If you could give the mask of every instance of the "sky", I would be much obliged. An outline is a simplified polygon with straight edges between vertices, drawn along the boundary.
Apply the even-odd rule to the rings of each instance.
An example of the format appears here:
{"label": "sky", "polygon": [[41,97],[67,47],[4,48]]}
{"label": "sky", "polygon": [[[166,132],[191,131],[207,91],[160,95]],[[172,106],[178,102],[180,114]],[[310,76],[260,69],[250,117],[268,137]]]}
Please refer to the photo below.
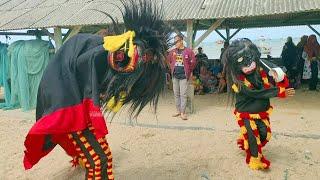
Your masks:
{"label": "sky", "polygon": [[[243,29],[234,36],[233,38],[244,38],[244,37],[248,38],[252,40],[257,39],[259,39],[259,37],[263,36],[266,38],[274,39],[287,38],[288,36],[295,37],[300,37],[304,35],[308,35],[315,34],[308,26],[291,26],[289,27],[281,27],[265,28],[261,28]],[[222,39],[216,32],[212,32],[204,41],[205,42],[209,42],[218,40],[222,40]],[[315,25],[311,27],[314,27],[319,33],[320,31],[320,25]],[[199,36],[205,31],[197,33],[196,39]],[[234,29],[230,31],[230,34],[234,34],[232,33],[236,31]],[[219,31],[224,35],[225,35],[225,31]]]}
{"label": "sky", "polygon": [[[263,36],[266,38],[274,39],[287,38],[288,36],[295,37],[300,37],[303,35],[308,35],[315,34],[309,27],[305,26],[293,26],[289,27],[284,27],[264,28],[242,29],[238,34],[233,37],[236,38],[241,38],[245,37],[253,40]],[[7,40],[4,35],[0,35],[0,42],[7,43],[11,43],[18,40],[22,40],[35,39],[35,37],[31,36],[10,36],[10,39]],[[210,42],[219,40],[223,40],[222,39],[214,30],[204,41],[205,42]],[[314,25],[313,27],[320,32],[320,25]],[[205,32],[200,30],[197,34],[196,39],[202,34]],[[230,33],[231,34],[236,30],[232,29]],[[221,33],[225,35],[225,31],[220,31]],[[21,30],[17,32],[24,32],[26,31]],[[48,30],[52,32],[52,28]],[[47,37],[43,39],[47,40]]]}
{"label": "sky", "polygon": [[[0,42],[5,43],[11,44],[12,43],[19,40],[28,40],[35,39],[35,36],[9,36],[7,39],[4,35],[0,35]],[[27,32],[28,28],[27,30],[17,30],[7,31],[10,32]],[[53,33],[53,28],[48,28],[49,32]],[[41,38],[44,40],[48,40],[48,37],[44,36]],[[63,29],[62,32],[65,33],[68,31],[65,29]]]}

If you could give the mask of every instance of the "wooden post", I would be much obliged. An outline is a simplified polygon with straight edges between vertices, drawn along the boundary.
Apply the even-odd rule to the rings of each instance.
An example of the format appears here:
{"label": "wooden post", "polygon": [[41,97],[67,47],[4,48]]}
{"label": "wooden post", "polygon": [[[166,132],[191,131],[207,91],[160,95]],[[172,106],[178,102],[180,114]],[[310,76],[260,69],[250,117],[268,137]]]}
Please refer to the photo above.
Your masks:
{"label": "wooden post", "polygon": [[65,36],[63,38],[63,44],[65,42],[72,37],[80,32],[80,31],[83,26],[75,26],[71,29],[69,29],[69,30]]}
{"label": "wooden post", "polygon": [[187,44],[187,47],[191,48],[192,50],[193,46],[192,38],[193,36],[193,20],[187,20],[187,39],[185,40]]}
{"label": "wooden post", "polygon": [[227,35],[226,39],[227,37],[227,42],[229,42],[230,38],[230,31],[229,27],[226,27],[226,37]]}
{"label": "wooden post", "polygon": [[227,38],[223,36],[221,32],[220,31],[216,29],[215,31],[219,34],[218,35],[226,41],[227,41]]}
{"label": "wooden post", "polygon": [[240,28],[238,29],[231,35],[229,40],[230,40],[242,29]]}
{"label": "wooden post", "polygon": [[[189,109],[189,113],[192,114],[194,113],[194,89],[192,83],[191,85],[191,81],[189,81],[187,89],[187,108]],[[188,48],[193,49],[193,20],[187,20],[187,39],[185,39]]]}
{"label": "wooden post", "polygon": [[41,31],[52,39],[54,39],[54,34],[50,33],[47,29],[43,28],[42,27]]}
{"label": "wooden post", "polygon": [[320,37],[320,33],[314,28],[310,25],[307,25],[308,27]]}
{"label": "wooden post", "polygon": [[198,19],[194,25],[193,32],[192,42],[195,42],[196,35],[198,30],[199,25],[199,21]]}
{"label": "wooden post", "polygon": [[210,33],[218,28],[224,20],[225,19],[218,19],[218,20],[214,22],[204,34],[203,34],[195,41],[194,46],[195,47],[197,47],[209,34],[210,36]]}
{"label": "wooden post", "polygon": [[63,42],[62,39],[62,35],[61,28],[59,27],[55,27],[54,29],[54,33],[55,49],[56,53],[60,47],[61,47]]}

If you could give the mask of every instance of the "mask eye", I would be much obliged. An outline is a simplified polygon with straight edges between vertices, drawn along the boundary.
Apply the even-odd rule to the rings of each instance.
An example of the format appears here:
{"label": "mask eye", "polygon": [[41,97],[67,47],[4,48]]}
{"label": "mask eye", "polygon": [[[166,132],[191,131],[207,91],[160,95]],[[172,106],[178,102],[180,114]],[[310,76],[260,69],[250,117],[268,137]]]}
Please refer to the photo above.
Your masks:
{"label": "mask eye", "polygon": [[241,63],[243,61],[243,57],[239,57],[241,58],[238,58],[237,62]]}
{"label": "mask eye", "polygon": [[115,54],[115,61],[117,62],[121,62],[125,60],[125,53],[122,51],[116,51]]}

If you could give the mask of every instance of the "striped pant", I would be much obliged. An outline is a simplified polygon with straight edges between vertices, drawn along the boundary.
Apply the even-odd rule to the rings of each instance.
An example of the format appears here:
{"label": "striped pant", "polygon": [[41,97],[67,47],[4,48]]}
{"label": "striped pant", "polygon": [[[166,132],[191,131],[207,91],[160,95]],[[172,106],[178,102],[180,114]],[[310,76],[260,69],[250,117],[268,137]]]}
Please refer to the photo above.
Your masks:
{"label": "striped pant", "polygon": [[78,157],[73,158],[77,160],[80,159],[86,169],[86,180],[113,180],[114,178],[112,170],[112,157],[110,149],[108,144],[105,138],[96,139],[93,128],[90,127],[82,131],[78,131],[67,135],[72,142],[76,150]]}
{"label": "striped pant", "polygon": [[238,123],[240,127],[240,136],[238,140],[237,141],[239,148],[245,151],[246,153],[246,162],[252,170],[253,169],[268,169],[270,165],[270,162],[263,156],[262,151],[262,147],[264,147],[266,143],[270,141],[271,135],[271,131],[269,118],[263,119],[244,119],[238,118]]}

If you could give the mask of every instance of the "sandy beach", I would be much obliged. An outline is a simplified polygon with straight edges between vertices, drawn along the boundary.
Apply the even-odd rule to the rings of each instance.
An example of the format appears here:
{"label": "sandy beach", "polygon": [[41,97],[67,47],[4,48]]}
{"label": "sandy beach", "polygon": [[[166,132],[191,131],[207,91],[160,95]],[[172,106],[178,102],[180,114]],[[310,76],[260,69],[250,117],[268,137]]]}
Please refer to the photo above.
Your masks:
{"label": "sandy beach", "polygon": [[[272,139],[263,150],[264,154],[271,162],[271,170],[263,171],[254,171],[248,168],[245,162],[245,153],[239,150],[236,144],[239,129],[232,114],[233,108],[227,106],[227,98],[225,94],[219,95],[215,94],[199,96],[195,96],[196,113],[190,115],[188,121],[184,121],[179,118],[170,117],[175,111],[172,93],[168,92],[161,98],[156,116],[147,106],[137,120],[129,120],[126,108],[108,124],[109,132],[108,139],[113,154],[114,172],[116,179],[143,180],[166,180],[171,179],[180,180],[244,179],[308,179],[312,180],[320,179],[320,92],[310,92],[299,89],[295,97],[285,100],[273,99],[274,112],[271,116],[271,125],[273,133]],[[58,146],[35,166],[31,170],[25,171],[22,163],[24,146],[23,145],[24,139],[29,129],[35,121],[34,112],[22,112],[18,110],[4,111],[0,109],[0,179],[6,180],[17,179],[25,180],[29,179],[68,180],[84,179],[84,170],[80,168],[72,168],[69,162],[71,158]]]}

